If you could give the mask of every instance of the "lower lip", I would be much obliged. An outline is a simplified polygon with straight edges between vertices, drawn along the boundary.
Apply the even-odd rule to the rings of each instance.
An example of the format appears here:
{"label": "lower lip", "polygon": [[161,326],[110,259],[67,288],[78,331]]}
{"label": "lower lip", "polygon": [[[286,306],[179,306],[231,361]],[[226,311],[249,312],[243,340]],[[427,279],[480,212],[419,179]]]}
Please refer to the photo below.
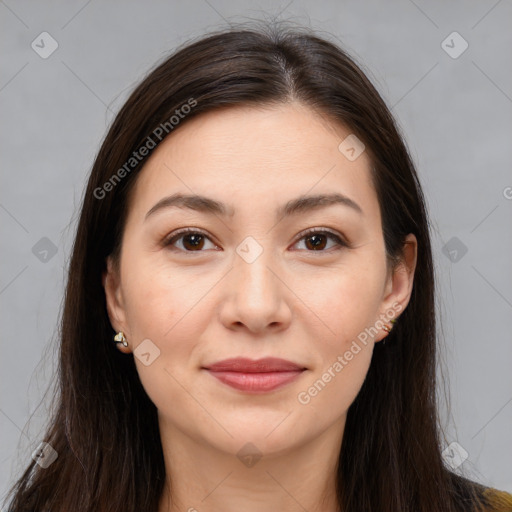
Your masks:
{"label": "lower lip", "polygon": [[291,382],[296,379],[302,374],[303,370],[275,372],[257,373],[249,373],[222,371],[212,371],[208,370],[210,374],[222,382],[238,390],[252,392],[268,392],[281,387]]}

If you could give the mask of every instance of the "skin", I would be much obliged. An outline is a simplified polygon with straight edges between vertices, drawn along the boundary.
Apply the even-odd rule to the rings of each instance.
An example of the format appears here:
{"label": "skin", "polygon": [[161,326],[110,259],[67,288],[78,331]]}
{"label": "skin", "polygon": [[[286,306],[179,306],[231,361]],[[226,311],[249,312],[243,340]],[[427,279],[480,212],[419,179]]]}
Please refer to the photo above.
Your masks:
{"label": "skin", "polygon": [[[335,472],[348,408],[355,399],[367,374],[374,345],[388,334],[377,321],[406,308],[412,290],[418,242],[412,233],[407,238],[402,262],[393,272],[387,270],[378,199],[370,181],[370,161],[365,151],[352,162],[337,147],[351,131],[297,102],[269,107],[234,107],[204,114],[186,122],[162,142],[144,166],[131,197],[118,270],[110,259],[103,280],[112,328],[124,332],[130,347],[117,346],[128,355],[146,338],[161,352],[147,367],[134,355],[141,382],[157,408],[168,482],[158,512],[196,511],[336,511]],[[270,356],[291,360],[307,368],[296,380],[279,389],[258,395],[236,390],[213,378],[202,366],[237,355],[254,359]],[[335,191],[348,196],[362,208],[363,215],[341,204],[275,219],[276,208],[303,194],[331,193]],[[160,209],[145,219],[147,212],[164,197],[177,192],[202,194],[227,204],[235,211],[232,217],[173,207]],[[298,402],[298,393],[306,391],[349,349],[360,333],[377,324],[379,329],[351,360],[306,404]],[[316,251],[310,237],[297,236],[308,228],[329,228],[349,241],[350,247],[337,246],[328,236],[320,237],[321,249]],[[238,255],[235,249],[250,235],[264,251],[251,264]],[[187,234],[165,247],[167,236],[184,227],[196,228],[207,236],[197,250]],[[235,455],[250,442],[262,457],[253,465],[245,464]]]}

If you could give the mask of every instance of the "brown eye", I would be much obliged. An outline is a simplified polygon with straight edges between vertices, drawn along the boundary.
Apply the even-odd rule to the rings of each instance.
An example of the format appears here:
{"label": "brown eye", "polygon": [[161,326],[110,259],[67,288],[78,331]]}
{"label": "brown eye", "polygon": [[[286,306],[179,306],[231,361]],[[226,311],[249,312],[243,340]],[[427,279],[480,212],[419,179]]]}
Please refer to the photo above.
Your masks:
{"label": "brown eye", "polygon": [[[341,237],[329,231],[322,231],[319,230],[315,231],[310,231],[303,235],[299,242],[305,239],[305,244],[306,248],[309,252],[313,251],[326,252],[325,249],[329,239],[334,241],[334,247],[347,247],[348,245],[343,241]],[[333,247],[331,246],[329,249]]]}
{"label": "brown eye", "polygon": [[[192,229],[188,228],[179,231],[173,234],[164,242],[164,246],[169,247],[184,252],[203,252],[208,249],[207,244],[210,243],[212,249],[217,247],[205,233]],[[329,249],[335,249],[349,246],[340,236],[332,232],[324,230],[313,230],[306,232],[296,244],[304,240],[307,252],[328,252]],[[335,244],[328,247],[330,240]]]}
{"label": "brown eye", "polygon": [[186,229],[178,232],[171,236],[164,244],[166,246],[175,246],[176,242],[181,242],[181,248],[178,243],[176,248],[185,252],[202,252],[208,241],[214,249],[216,247],[204,233],[190,229]]}
{"label": "brown eye", "polygon": [[187,234],[182,237],[183,239],[183,245],[187,250],[191,250],[202,249],[204,245],[204,239],[203,235],[199,234]]}

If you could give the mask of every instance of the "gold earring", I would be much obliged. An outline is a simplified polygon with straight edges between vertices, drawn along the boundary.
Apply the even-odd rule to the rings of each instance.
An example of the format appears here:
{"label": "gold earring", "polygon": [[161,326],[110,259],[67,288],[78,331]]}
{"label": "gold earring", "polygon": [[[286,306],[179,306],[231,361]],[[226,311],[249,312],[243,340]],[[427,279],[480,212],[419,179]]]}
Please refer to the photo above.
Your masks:
{"label": "gold earring", "polygon": [[393,324],[398,320],[396,319],[392,319],[391,321],[390,319],[391,325],[392,326],[389,326],[385,324],[384,325],[382,328],[384,330],[389,334],[391,331],[393,327]]}
{"label": "gold earring", "polygon": [[128,343],[124,334],[122,331],[120,331],[114,336],[114,340],[116,344],[122,343],[124,347],[128,347]]}

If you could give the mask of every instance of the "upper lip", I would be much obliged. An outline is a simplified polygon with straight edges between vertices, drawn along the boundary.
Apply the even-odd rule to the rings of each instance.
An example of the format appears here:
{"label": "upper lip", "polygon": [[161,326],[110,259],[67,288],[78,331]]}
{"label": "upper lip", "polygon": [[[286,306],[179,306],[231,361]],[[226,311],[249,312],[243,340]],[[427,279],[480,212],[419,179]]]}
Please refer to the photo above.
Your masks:
{"label": "upper lip", "polygon": [[294,363],[290,361],[278,358],[270,357],[254,360],[246,358],[237,357],[223,360],[204,367],[205,368],[211,371],[225,371],[247,373],[260,373],[273,372],[296,371],[306,369],[302,366]]}

